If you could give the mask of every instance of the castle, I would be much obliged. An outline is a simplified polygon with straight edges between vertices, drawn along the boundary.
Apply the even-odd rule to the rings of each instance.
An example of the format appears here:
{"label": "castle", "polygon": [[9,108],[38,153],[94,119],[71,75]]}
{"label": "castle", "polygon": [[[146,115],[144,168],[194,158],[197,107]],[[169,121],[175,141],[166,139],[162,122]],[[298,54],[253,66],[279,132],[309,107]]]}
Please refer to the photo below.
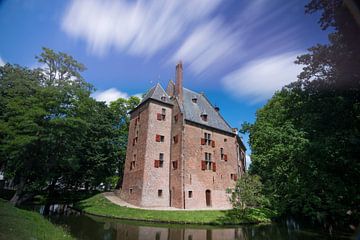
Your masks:
{"label": "castle", "polygon": [[222,117],[219,108],[212,105],[203,93],[198,93],[182,87],[183,69],[181,61],[176,67],[176,82],[169,81],[166,91],[158,84],[148,91],[141,102],[130,114],[129,134],[122,189],[120,193],[121,198],[134,205],[145,207],[171,207],[189,209],[215,208],[219,209],[231,207],[227,188],[233,188],[238,177],[245,172],[245,147],[237,133],[237,129],[232,129]]}

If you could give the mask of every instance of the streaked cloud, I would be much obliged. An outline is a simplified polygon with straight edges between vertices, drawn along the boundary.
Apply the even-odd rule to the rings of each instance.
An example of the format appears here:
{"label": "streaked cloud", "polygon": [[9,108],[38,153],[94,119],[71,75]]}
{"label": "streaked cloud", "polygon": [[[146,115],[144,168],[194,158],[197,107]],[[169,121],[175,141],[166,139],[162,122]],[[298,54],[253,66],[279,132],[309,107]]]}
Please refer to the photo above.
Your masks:
{"label": "streaked cloud", "polygon": [[62,29],[68,34],[73,37],[85,40],[88,45],[90,51],[100,55],[104,55],[112,48],[127,52],[128,54],[150,56],[177,40],[191,25],[207,17],[219,4],[221,0],[171,1],[163,0],[141,1],[113,1],[109,0],[105,1],[95,0],[74,0],[70,4],[63,17],[62,22]]}
{"label": "streaked cloud", "polygon": [[231,27],[227,26],[221,19],[217,18],[196,28],[184,41],[179,49],[172,58],[172,62],[176,62],[180,59],[186,59],[186,62],[189,62],[189,67],[192,72],[196,74],[200,74],[210,68],[216,67],[216,65],[220,63],[224,64],[229,59],[231,59],[234,52],[239,51],[240,41],[241,41],[237,33],[232,31]]}
{"label": "streaked cloud", "polygon": [[281,54],[254,60],[247,63],[241,67],[225,76],[222,80],[226,90],[233,94],[237,98],[245,99],[250,102],[256,103],[270,98],[275,91],[280,89],[291,82],[295,81],[303,66],[301,66],[294,64],[296,57],[302,53],[296,52],[289,52]]}

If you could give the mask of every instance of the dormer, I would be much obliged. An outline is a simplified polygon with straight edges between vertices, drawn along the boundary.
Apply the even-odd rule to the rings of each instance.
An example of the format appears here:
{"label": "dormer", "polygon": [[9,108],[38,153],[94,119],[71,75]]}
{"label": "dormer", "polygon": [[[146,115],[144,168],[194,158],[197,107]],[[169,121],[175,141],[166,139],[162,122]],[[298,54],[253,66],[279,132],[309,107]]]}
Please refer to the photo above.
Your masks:
{"label": "dormer", "polygon": [[208,116],[206,112],[204,112],[200,115],[202,120],[206,122],[208,121]]}

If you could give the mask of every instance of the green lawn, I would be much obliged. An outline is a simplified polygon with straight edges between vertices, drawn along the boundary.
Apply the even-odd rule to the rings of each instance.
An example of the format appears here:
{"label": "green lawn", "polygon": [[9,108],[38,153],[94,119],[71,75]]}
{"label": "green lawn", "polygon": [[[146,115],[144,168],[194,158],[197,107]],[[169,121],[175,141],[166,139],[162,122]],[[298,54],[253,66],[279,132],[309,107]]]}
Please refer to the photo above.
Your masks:
{"label": "green lawn", "polygon": [[122,207],[112,203],[101,194],[98,194],[88,199],[78,202],[74,207],[87,213],[101,216],[133,220],[139,220],[159,222],[174,223],[199,224],[220,225],[229,225],[250,223],[271,222],[270,218],[275,216],[275,213],[266,209],[249,209],[245,216],[240,216],[231,210],[210,210],[188,211],[176,211],[154,210],[146,210]]}
{"label": "green lawn", "polygon": [[6,201],[0,198],[0,239],[14,240],[23,239],[45,240],[50,239],[54,240],[73,239],[70,234],[66,232],[60,227],[56,226],[51,223],[38,213],[24,210],[14,207]]}

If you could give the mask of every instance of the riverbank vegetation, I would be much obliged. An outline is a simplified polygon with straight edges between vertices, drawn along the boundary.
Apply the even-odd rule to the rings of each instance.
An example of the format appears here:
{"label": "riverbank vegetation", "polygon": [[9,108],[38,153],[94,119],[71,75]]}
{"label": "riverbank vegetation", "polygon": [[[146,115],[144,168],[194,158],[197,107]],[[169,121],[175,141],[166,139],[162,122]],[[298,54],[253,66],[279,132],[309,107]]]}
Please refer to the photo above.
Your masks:
{"label": "riverbank vegetation", "polygon": [[354,230],[358,226],[360,217],[360,160],[360,44],[360,28],[351,14],[348,6],[341,1],[334,0],[330,1],[313,0],[305,7],[308,13],[322,11],[320,22],[322,28],[333,31],[329,36],[329,44],[319,44],[309,49],[308,53],[298,57],[296,63],[305,67],[298,77],[297,81],[285,87],[271,98],[266,105],[257,111],[255,124],[243,124],[243,131],[250,133],[250,145],[252,150],[251,159],[250,173],[259,175],[264,185],[264,191],[274,208],[281,214],[304,216],[319,221],[330,230],[337,227],[344,227]]}
{"label": "riverbank vegetation", "polygon": [[249,208],[244,215],[239,215],[237,211],[229,210],[199,210],[195,211],[181,210],[177,210],[173,211],[169,210],[147,210],[124,207],[114,204],[107,199],[101,194],[99,194],[90,198],[77,203],[74,207],[86,213],[101,216],[108,217],[131,220],[138,220],[156,222],[172,223],[193,224],[220,225],[251,224],[249,223],[267,223],[271,221],[271,218],[275,216],[275,212],[267,209],[261,208],[258,209],[254,208]]}
{"label": "riverbank vegetation", "polygon": [[67,54],[43,47],[43,51],[37,58],[42,67],[34,70],[16,65],[8,64],[0,67],[0,170],[5,174],[5,179],[11,181],[16,190],[11,202],[16,205],[38,194],[46,194],[45,198],[50,201],[55,201],[57,192],[66,191],[89,190],[101,187],[105,189],[119,179],[122,174],[123,165],[125,158],[129,117],[126,113],[139,104],[139,98],[119,99],[108,105],[104,102],[99,102],[90,96],[94,91],[93,86],[85,81],[81,74],[86,67]]}
{"label": "riverbank vegetation", "polygon": [[67,240],[74,239],[65,230],[60,227],[56,226],[51,223],[38,213],[24,210],[14,207],[5,200],[0,199],[0,239],[14,240],[23,239],[30,239],[45,240],[49,239],[58,240]]}

